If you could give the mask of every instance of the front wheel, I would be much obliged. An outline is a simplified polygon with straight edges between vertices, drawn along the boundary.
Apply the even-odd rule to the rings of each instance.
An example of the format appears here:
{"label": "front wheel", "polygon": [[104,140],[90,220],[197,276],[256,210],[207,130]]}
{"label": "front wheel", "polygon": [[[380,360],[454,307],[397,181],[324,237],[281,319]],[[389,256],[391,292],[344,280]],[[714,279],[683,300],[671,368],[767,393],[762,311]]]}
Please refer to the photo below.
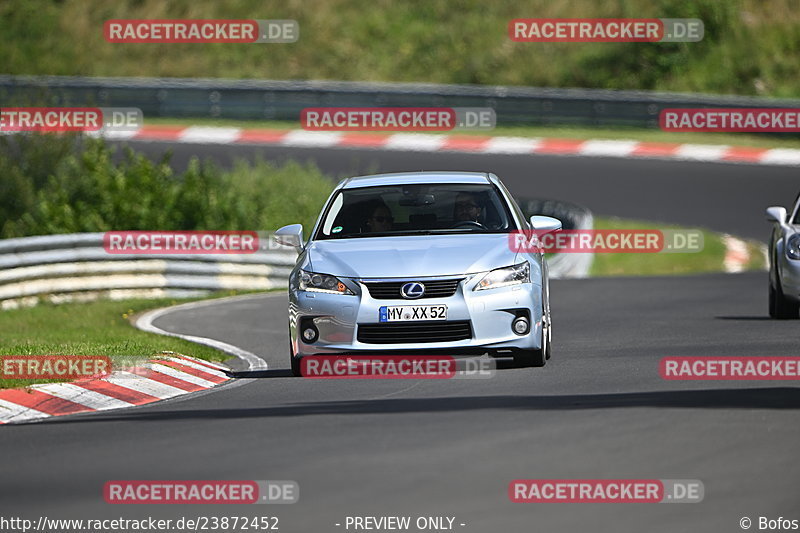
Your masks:
{"label": "front wheel", "polygon": [[300,358],[293,356],[290,356],[291,360],[291,369],[293,377],[302,377],[301,366],[301,362]]}
{"label": "front wheel", "polygon": [[546,363],[546,356],[543,350],[524,350],[520,349],[514,353],[513,358],[515,367],[519,368],[530,367],[543,367]]}
{"label": "front wheel", "polygon": [[771,280],[769,286],[769,314],[771,318],[782,319],[797,319],[800,314],[800,303],[786,298],[780,286],[780,281],[776,279],[777,287],[773,285]]}
{"label": "front wheel", "polygon": [[545,357],[547,361],[551,358],[552,350],[552,327],[551,320],[548,312],[548,319],[546,328],[547,330],[544,339],[545,344],[544,345]]}
{"label": "front wheel", "polygon": [[526,367],[542,367],[546,365],[546,360],[550,358],[551,350],[551,342],[550,327],[542,327],[542,349],[525,350],[521,349],[513,353],[514,365],[519,368]]}
{"label": "front wheel", "polygon": [[299,358],[294,355],[291,340],[290,336],[289,347],[289,353],[292,376],[297,377],[302,377],[301,366],[301,358]]}

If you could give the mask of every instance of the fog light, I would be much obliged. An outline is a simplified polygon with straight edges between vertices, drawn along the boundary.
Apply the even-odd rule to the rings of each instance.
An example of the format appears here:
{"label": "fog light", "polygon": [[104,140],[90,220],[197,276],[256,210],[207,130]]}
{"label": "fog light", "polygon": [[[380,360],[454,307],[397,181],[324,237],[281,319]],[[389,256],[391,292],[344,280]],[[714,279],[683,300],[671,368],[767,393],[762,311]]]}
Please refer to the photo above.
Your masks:
{"label": "fog light", "polygon": [[515,333],[519,335],[523,335],[528,333],[529,329],[529,322],[527,318],[523,316],[524,317],[518,317],[512,321],[512,328]]}
{"label": "fog light", "polygon": [[306,343],[312,343],[317,340],[318,335],[318,331],[313,327],[308,327],[303,330],[302,334],[303,338]]}

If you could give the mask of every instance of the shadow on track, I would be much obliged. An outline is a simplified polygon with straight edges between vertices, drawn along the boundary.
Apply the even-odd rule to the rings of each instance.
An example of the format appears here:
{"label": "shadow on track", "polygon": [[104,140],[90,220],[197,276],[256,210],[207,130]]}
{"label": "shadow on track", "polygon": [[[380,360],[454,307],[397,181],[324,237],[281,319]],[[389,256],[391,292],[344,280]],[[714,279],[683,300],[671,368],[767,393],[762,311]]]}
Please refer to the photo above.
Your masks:
{"label": "shadow on track", "polygon": [[[231,378],[249,378],[258,379],[279,378],[292,377],[291,369],[268,369],[270,370],[250,371],[238,371],[232,370],[224,372]],[[517,368],[510,359],[499,358],[494,360],[496,370],[517,370]],[[463,365],[458,368],[463,371]]]}
{"label": "shadow on track", "polygon": [[728,320],[751,321],[775,321],[775,320],[766,315],[760,315],[758,316],[716,316],[713,318],[720,320]]}
{"label": "shadow on track", "polygon": [[541,396],[493,396],[391,399],[302,403],[273,407],[255,407],[236,409],[194,409],[162,410],[138,409],[125,412],[101,414],[77,418],[54,420],[50,423],[81,423],[97,421],[143,421],[237,419],[307,416],[314,415],[432,413],[487,410],[550,411],[590,410],[645,407],[671,408],[742,409],[800,409],[800,388],[775,388],[725,389],[664,391],[603,394]]}
{"label": "shadow on track", "polygon": [[252,371],[229,371],[225,372],[230,378],[254,378],[258,379],[269,378],[281,378],[292,377],[292,373],[290,369],[268,369],[270,370]]}

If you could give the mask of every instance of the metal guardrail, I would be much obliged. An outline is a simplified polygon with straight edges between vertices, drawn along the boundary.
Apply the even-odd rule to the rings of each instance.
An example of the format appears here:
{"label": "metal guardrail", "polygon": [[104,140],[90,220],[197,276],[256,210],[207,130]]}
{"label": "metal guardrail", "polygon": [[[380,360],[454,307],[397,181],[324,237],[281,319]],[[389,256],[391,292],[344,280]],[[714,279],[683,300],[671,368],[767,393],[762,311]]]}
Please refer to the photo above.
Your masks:
{"label": "metal guardrail", "polygon": [[296,253],[290,249],[281,250],[263,249],[251,254],[109,254],[103,247],[103,233],[84,233],[78,234],[28,237],[0,241],[0,309],[36,304],[41,299],[57,302],[98,298],[167,297],[194,296],[222,290],[262,290],[284,287],[296,259]]}
{"label": "metal guardrail", "polygon": [[[550,216],[560,219],[564,230],[593,230],[593,214],[586,208],[579,205],[558,200],[534,199],[520,202],[520,207],[527,216],[538,214]],[[593,253],[560,253],[548,259],[550,278],[587,278],[594,257]]]}
{"label": "metal guardrail", "polygon": [[279,120],[298,121],[302,108],[331,106],[344,107],[402,106],[421,107],[489,107],[495,109],[498,125],[564,125],[657,128],[660,109],[680,107],[777,107],[800,108],[800,100],[785,100],[679,93],[578,89],[557,89],[524,87],[398,83],[373,83],[326,81],[283,81],[171,78],[97,78],[54,76],[17,76],[1,75],[0,80],[0,103],[5,106],[34,105],[120,107],[138,107],[147,117],[197,118],[201,117],[249,120]]}
{"label": "metal guardrail", "polygon": [[[265,244],[254,254],[110,254],[103,247],[103,233],[92,233],[40,236],[0,240],[0,309],[36,304],[41,299],[55,302],[98,298],[165,297],[196,295],[222,290],[262,290],[285,287],[297,255],[293,249]],[[592,214],[584,208],[564,202],[548,200],[527,200],[520,204],[526,214],[545,214],[561,219],[565,229],[592,229]],[[551,277],[586,277],[592,254],[560,254],[549,261]]]}

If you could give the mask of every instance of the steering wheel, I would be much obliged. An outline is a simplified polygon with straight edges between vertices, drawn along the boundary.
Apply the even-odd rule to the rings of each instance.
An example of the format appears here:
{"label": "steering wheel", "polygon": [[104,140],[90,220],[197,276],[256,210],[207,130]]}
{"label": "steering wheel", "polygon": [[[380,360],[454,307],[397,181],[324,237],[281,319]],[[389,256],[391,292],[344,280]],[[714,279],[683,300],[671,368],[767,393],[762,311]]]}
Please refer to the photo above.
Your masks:
{"label": "steering wheel", "polygon": [[476,221],[468,220],[464,220],[466,221],[460,221],[453,225],[452,228],[455,229],[463,226],[476,227],[482,229],[488,229],[484,225]]}

